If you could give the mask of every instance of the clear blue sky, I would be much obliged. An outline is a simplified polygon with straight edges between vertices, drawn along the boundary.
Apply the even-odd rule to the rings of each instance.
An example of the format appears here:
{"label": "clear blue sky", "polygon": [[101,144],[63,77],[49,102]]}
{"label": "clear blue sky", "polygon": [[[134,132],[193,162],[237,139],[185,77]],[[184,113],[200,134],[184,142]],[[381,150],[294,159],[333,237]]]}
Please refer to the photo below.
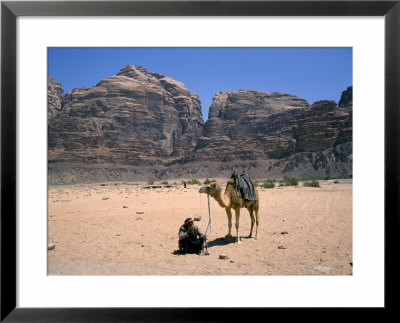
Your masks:
{"label": "clear blue sky", "polygon": [[352,48],[48,48],[48,72],[57,81],[61,82],[65,92],[84,86],[91,87],[103,79],[117,74],[120,69],[127,65],[141,65],[149,71],[163,74],[182,82],[186,85],[190,92],[199,94],[201,101],[204,120],[207,120],[208,110],[214,96],[218,91],[257,90],[271,92],[280,92],[293,94],[305,99],[310,103],[320,100],[332,100],[338,102],[343,91],[352,84]]}

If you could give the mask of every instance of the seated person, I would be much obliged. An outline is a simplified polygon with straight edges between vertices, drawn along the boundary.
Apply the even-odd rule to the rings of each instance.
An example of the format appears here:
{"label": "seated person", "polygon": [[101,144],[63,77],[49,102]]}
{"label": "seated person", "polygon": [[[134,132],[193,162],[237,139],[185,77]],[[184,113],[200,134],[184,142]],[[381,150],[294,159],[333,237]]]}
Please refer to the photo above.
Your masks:
{"label": "seated person", "polygon": [[200,255],[204,248],[205,235],[200,232],[197,226],[195,226],[192,218],[187,218],[184,223],[179,230],[179,248],[184,254],[189,253],[196,253]]}

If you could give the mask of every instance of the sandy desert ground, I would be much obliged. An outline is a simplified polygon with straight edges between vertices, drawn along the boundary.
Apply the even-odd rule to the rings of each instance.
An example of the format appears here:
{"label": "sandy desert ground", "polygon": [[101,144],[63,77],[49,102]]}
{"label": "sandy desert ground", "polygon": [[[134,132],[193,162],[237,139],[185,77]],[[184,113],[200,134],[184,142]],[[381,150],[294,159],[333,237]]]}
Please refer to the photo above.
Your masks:
{"label": "sandy desert ground", "polygon": [[[246,238],[250,230],[251,221],[247,210],[242,208],[240,222],[241,245],[221,239],[227,234],[227,218],[224,210],[214,200],[210,198],[211,218],[211,233],[209,239],[209,255],[178,254],[178,231],[185,218],[201,214],[202,220],[194,223],[204,232],[209,220],[208,214],[207,195],[198,193],[200,185],[193,185],[145,189],[145,183],[115,183],[48,187],[48,244],[55,244],[55,248],[48,251],[48,274],[53,275],[352,275],[352,183],[321,182],[321,188],[304,187],[300,182],[298,187],[276,187],[272,189],[258,189],[260,194],[260,222],[257,240]],[[219,259],[220,254],[227,254],[229,259]],[[234,222],[231,234],[235,235]]]}

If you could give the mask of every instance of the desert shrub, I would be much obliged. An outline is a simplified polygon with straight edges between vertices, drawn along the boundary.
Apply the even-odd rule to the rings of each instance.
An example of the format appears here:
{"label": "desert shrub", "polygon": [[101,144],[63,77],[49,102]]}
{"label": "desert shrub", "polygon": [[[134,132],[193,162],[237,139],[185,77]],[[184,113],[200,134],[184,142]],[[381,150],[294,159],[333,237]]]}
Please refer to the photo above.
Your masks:
{"label": "desert shrub", "polygon": [[164,181],[160,183],[162,184],[160,185],[168,185],[168,181]]}
{"label": "desert shrub", "polygon": [[275,186],[276,180],[274,179],[267,179],[262,182],[264,183],[259,184],[258,182],[258,185],[264,188],[274,188]]}
{"label": "desert shrub", "polygon": [[204,182],[203,184],[210,184],[211,182],[215,182],[216,180],[215,179],[211,180],[207,178]]}
{"label": "desert shrub", "polygon": [[194,179],[189,180],[187,183],[187,184],[191,185],[192,184],[193,185],[198,184],[196,185],[201,185],[200,181],[194,178]]}
{"label": "desert shrub", "polygon": [[303,182],[303,186],[306,187],[320,187],[319,181],[311,180],[313,181],[307,181]]}
{"label": "desert shrub", "polygon": [[275,187],[275,183],[273,182],[266,182],[268,181],[264,182],[261,186],[261,187],[266,188],[273,188]]}
{"label": "desert shrub", "polygon": [[100,184],[100,186],[106,186],[106,184]]}
{"label": "desert shrub", "polygon": [[154,180],[150,180],[146,183],[149,185],[153,185],[154,184]]}
{"label": "desert shrub", "polygon": [[335,185],[336,184],[340,182],[337,180],[334,181]]}
{"label": "desert shrub", "polygon": [[281,182],[279,184],[280,187],[284,186],[284,184],[285,183]]}
{"label": "desert shrub", "polygon": [[323,175],[325,176],[321,176],[303,177],[299,178],[299,181],[303,181],[318,180],[328,180],[345,179],[349,179],[353,177],[350,175]]}
{"label": "desert shrub", "polygon": [[286,177],[286,175],[283,179],[283,182],[285,186],[297,186],[298,184],[298,179],[297,179],[293,177]]}

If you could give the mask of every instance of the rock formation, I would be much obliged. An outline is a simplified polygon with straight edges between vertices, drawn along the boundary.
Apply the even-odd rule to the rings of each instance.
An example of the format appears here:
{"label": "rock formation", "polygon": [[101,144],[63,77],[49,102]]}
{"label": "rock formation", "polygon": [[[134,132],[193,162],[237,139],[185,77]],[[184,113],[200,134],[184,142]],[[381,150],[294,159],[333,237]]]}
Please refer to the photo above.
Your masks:
{"label": "rock formation", "polygon": [[278,93],[271,93],[256,91],[246,91],[242,90],[235,92],[220,92],[216,94],[209,111],[209,118],[205,125],[203,133],[197,144],[194,159],[199,160],[206,160],[211,159],[221,161],[269,159],[277,159],[291,155],[295,152],[294,129],[297,119],[304,109],[308,108],[308,102],[293,95]]}
{"label": "rock formation", "polygon": [[126,66],[115,76],[102,80],[92,88],[88,89],[84,88],[76,89],[66,94],[64,98],[62,111],[55,116],[49,124],[48,156],[49,162],[66,165],[83,165],[91,167],[106,166],[155,166],[163,163],[171,158],[183,158],[193,150],[202,132],[203,122],[199,97],[195,94],[191,94],[183,84],[163,75],[146,71],[142,66]]}
{"label": "rock formation", "polygon": [[210,108],[207,123],[203,121],[199,97],[189,92],[184,84],[161,74],[150,72],[139,66],[126,66],[116,75],[103,80],[91,88],[76,89],[64,95],[61,84],[49,77],[48,94],[49,119],[48,128],[48,172],[49,184],[62,184],[107,181],[121,181],[176,178],[229,177],[233,169],[240,172],[243,168],[254,178],[278,178],[284,176],[303,176],[348,175],[352,173],[352,86],[343,92],[339,108],[334,101],[319,101],[311,105],[305,100],[289,94],[244,90],[216,93]]}
{"label": "rock formation", "polygon": [[346,89],[346,90],[342,92],[341,98],[338,105],[340,107],[345,107],[352,106],[353,98],[353,87],[351,86]]}
{"label": "rock formation", "polygon": [[[334,101],[320,101],[309,106],[305,100],[287,94],[252,91],[239,91],[230,93],[224,92],[217,93],[210,108],[209,118],[205,125],[203,134],[200,138],[190,165],[195,168],[195,161],[202,161],[199,171],[204,173],[203,177],[228,177],[233,170],[239,171],[243,169],[254,177],[263,178],[267,177],[276,178],[287,176],[305,177],[310,176],[347,176],[352,174],[352,106],[338,108]],[[206,164],[211,165],[205,170]]]}
{"label": "rock formation", "polygon": [[335,102],[331,101],[318,101],[311,105],[310,108],[304,111],[299,118],[295,136],[296,140],[296,152],[317,151],[331,148],[341,143],[352,141],[351,135],[352,131],[352,116],[351,109],[345,108],[338,109]]}
{"label": "rock formation", "polygon": [[47,90],[48,96],[48,120],[52,119],[54,117],[61,111],[62,107],[62,103],[64,96],[64,91],[62,87],[61,83],[57,82],[50,76],[48,76],[48,92]]}

